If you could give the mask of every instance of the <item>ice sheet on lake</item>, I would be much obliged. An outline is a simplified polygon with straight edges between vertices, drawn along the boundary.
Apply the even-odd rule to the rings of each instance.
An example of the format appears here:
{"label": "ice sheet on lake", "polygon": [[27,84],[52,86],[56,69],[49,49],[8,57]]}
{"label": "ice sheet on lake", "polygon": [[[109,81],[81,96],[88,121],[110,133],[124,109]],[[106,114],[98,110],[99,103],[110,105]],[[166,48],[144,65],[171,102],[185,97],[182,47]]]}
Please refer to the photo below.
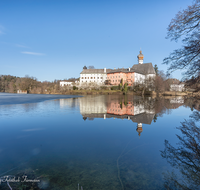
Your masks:
{"label": "ice sheet on lake", "polygon": [[37,94],[23,94],[5,93],[0,93],[0,105],[15,104],[19,104],[32,103],[41,102],[47,100],[57,99],[61,99],[74,98],[79,97],[81,96],[71,95],[55,95]]}

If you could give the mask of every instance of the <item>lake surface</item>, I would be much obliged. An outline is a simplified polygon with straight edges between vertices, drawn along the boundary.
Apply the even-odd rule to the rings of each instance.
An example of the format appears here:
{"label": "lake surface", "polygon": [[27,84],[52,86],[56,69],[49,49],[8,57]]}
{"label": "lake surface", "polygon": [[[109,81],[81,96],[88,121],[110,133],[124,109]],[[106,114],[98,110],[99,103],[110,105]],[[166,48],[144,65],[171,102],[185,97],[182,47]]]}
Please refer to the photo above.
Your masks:
{"label": "lake surface", "polygon": [[[158,99],[149,97],[143,98],[135,96],[120,96],[110,95],[86,96],[82,97],[74,96],[46,95],[23,95],[0,93],[0,185],[0,189],[32,189],[75,190],[79,189],[90,190],[118,190],[171,189],[200,189],[199,178],[200,180],[200,153],[199,106],[199,102],[194,100],[185,100],[181,97],[162,99]],[[13,182],[10,181],[6,179],[13,179]]]}

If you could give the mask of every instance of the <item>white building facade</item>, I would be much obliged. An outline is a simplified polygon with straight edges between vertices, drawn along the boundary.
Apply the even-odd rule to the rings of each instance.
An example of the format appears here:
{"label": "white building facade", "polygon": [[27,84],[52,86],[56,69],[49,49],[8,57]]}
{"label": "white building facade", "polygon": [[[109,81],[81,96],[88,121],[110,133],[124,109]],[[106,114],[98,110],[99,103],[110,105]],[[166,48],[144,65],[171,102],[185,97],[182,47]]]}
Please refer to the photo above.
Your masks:
{"label": "white building facade", "polygon": [[60,85],[61,87],[68,86],[79,85],[79,81],[72,82],[68,81],[60,81]]}
{"label": "white building facade", "polygon": [[92,84],[100,85],[104,84],[104,83],[107,78],[107,72],[106,68],[102,69],[87,69],[86,66],[80,74],[80,85],[88,85],[94,83]]}
{"label": "white building facade", "polygon": [[185,90],[184,85],[185,84],[171,84],[170,87],[170,91],[177,91],[181,92]]}

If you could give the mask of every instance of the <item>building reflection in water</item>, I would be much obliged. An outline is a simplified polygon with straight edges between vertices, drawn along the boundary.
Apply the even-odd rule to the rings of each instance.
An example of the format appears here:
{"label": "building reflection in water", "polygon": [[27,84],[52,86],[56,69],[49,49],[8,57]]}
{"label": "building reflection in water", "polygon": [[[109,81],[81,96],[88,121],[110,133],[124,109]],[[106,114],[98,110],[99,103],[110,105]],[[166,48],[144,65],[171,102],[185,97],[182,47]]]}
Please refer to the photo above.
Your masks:
{"label": "building reflection in water", "polygon": [[143,100],[141,101],[137,96],[134,100],[134,97],[130,97],[128,98],[124,96],[120,97],[114,96],[88,96],[80,98],[80,112],[82,115],[84,120],[89,119],[87,120],[91,120],[94,118],[104,118],[102,119],[112,118],[125,119],[132,120],[132,122],[137,123],[137,128],[136,130],[140,136],[143,129],[142,128],[142,124],[151,124],[152,121],[155,115],[154,104],[149,104],[149,99],[145,101]]}
{"label": "building reflection in water", "polygon": [[79,99],[77,98],[71,98],[67,99],[62,99],[58,100],[60,101],[60,108],[71,107],[75,107],[79,106]]}
{"label": "building reflection in water", "polygon": [[136,132],[137,130],[139,137],[143,131],[143,124],[151,125],[152,121],[156,122],[157,116],[158,115],[160,116],[168,110],[177,108],[184,104],[184,99],[181,97],[168,98],[159,100],[154,98],[150,97],[144,99],[140,97],[134,96],[130,96],[108,95],[110,96],[102,95],[97,96],[89,95],[80,98],[64,99],[60,99],[60,107],[62,108],[66,106],[72,107],[76,106],[80,108],[80,112],[84,120],[92,120],[95,118],[101,118],[106,119],[111,118],[126,119],[130,120],[137,124]]}
{"label": "building reflection in water", "polygon": [[98,116],[94,114],[103,114],[107,112],[106,97],[107,96],[86,96],[84,97],[83,97],[79,99],[80,101],[80,112],[82,115],[83,116],[88,114],[89,115],[85,117],[94,117]]}

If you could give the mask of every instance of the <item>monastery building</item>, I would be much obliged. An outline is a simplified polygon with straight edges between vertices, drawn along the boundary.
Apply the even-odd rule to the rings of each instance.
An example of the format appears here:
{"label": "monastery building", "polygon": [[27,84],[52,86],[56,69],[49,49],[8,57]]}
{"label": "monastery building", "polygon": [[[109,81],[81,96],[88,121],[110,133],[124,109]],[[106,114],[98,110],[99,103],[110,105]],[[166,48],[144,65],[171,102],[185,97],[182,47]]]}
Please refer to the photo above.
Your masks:
{"label": "monastery building", "polygon": [[143,63],[143,59],[144,57],[142,53],[142,51],[139,52],[141,53],[137,56],[138,60],[138,64],[133,65],[132,67],[127,68],[109,69],[103,68],[105,69],[89,69],[85,66],[84,65],[83,70],[80,74],[80,85],[86,85],[90,83],[94,83],[98,85],[105,84],[106,79],[108,81],[110,85],[119,85],[122,81],[124,86],[125,82],[126,83],[130,86],[136,83],[138,83],[136,84],[142,83],[146,80],[152,78],[156,76],[155,70],[154,69],[152,63]]}

